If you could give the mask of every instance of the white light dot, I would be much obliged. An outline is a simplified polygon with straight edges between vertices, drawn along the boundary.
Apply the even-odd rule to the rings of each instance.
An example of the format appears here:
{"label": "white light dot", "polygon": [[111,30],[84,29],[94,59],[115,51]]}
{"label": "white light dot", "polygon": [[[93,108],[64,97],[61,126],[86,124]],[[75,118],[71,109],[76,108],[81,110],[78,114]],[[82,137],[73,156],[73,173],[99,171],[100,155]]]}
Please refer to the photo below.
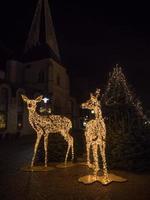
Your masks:
{"label": "white light dot", "polygon": [[49,101],[49,98],[45,97],[41,100],[45,101],[43,102],[46,103]]}

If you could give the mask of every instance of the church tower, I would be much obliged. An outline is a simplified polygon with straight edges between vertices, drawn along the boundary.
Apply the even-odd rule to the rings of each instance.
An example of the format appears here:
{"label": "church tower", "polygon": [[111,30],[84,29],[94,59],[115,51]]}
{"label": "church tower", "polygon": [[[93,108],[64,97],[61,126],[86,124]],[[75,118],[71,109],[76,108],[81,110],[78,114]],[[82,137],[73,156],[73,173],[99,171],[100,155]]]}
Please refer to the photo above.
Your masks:
{"label": "church tower", "polygon": [[41,94],[50,99],[47,104],[40,105],[39,110],[42,115],[42,110],[48,110],[49,106],[54,114],[60,114],[70,117],[75,127],[76,120],[74,116],[76,111],[74,99],[70,97],[70,89],[69,78],[65,67],[62,66],[58,47],[54,29],[50,9],[48,4],[48,0],[38,0],[28,36],[22,56],[16,59],[12,59],[7,61],[7,68],[6,77],[4,81],[3,80],[4,84],[0,84],[0,134],[13,133],[27,134],[32,131],[29,125],[28,121],[28,117],[27,109],[25,109],[23,102],[21,98],[21,94],[26,94],[29,98],[33,98]]}
{"label": "church tower", "polygon": [[69,78],[67,74],[66,69],[61,63],[59,51],[55,33],[53,23],[49,6],[48,0],[38,0],[37,6],[35,12],[29,33],[25,46],[24,53],[22,60],[25,66],[25,75],[24,79],[27,87],[33,88],[39,92],[49,96],[52,101],[54,112],[60,114],[62,113],[68,115],[71,111],[71,102],[69,84]]}
{"label": "church tower", "polygon": [[49,6],[48,1],[49,0],[38,0],[38,2],[33,19],[28,37],[28,38],[25,45],[25,53],[34,47],[35,47],[41,44],[47,44],[53,56],[58,60],[60,60],[60,56],[57,42],[54,29],[53,23]]}

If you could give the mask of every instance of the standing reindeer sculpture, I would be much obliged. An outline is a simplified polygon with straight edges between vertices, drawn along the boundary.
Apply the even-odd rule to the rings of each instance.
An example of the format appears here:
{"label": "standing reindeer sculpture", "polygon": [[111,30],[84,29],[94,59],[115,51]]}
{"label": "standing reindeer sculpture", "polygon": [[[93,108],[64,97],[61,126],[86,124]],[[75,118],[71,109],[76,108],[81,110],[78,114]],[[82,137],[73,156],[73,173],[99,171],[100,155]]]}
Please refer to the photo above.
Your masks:
{"label": "standing reindeer sculpture", "polygon": [[[104,182],[107,184],[109,181],[107,169],[106,157],[105,155],[106,137],[106,129],[103,117],[102,118],[101,106],[99,101],[98,98],[100,94],[100,89],[97,89],[95,95],[91,94],[90,95],[90,99],[81,105],[82,109],[88,109],[94,111],[95,115],[95,119],[93,119],[86,123],[85,128],[86,147],[87,153],[87,164],[89,168],[93,168],[95,177],[97,176],[99,170],[98,153],[98,147],[99,149],[101,154],[103,165],[103,172],[104,178],[103,182]],[[90,149],[92,149],[94,164],[91,164],[90,157]]]}
{"label": "standing reindeer sculpture", "polygon": [[72,127],[72,125],[71,120],[63,116],[57,115],[42,116],[40,115],[36,112],[37,103],[43,100],[43,96],[40,96],[35,99],[28,99],[25,95],[21,95],[23,100],[27,103],[27,108],[29,112],[29,121],[33,129],[36,131],[37,135],[36,141],[34,149],[33,157],[32,158],[31,167],[35,166],[34,165],[35,158],[41,137],[44,136],[44,140],[45,160],[45,167],[47,167],[47,163],[48,157],[47,159],[48,153],[47,155],[48,142],[48,138],[49,134],[56,133],[60,133],[64,138],[68,144],[68,146],[65,158],[65,165],[67,162],[67,160],[70,149],[71,149],[72,153],[72,160],[74,159],[74,155],[73,138],[69,133],[69,132]]}

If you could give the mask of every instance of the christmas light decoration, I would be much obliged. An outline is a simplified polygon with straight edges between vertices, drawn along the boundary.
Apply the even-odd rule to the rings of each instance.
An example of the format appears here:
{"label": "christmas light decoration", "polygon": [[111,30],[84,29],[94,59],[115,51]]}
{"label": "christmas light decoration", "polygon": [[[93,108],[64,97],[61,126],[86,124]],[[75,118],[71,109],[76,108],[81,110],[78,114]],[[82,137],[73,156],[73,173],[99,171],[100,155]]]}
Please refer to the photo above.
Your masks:
{"label": "christmas light decoration", "polygon": [[[128,82],[127,78],[123,72],[124,70],[117,64],[109,74],[108,82],[107,82],[105,91],[101,99],[103,107],[105,113],[107,130],[107,141],[110,145],[109,144],[108,160],[111,154],[111,158],[109,161],[110,167],[118,167],[124,169],[137,169],[145,166],[145,162],[142,158],[143,155],[148,155],[145,153],[149,150],[145,146],[149,146],[147,142],[148,142],[148,137],[145,133],[149,130],[148,123],[148,119],[142,107],[142,104],[137,97],[135,90],[131,89],[133,88]],[[135,160],[141,161],[136,163]],[[123,164],[126,163],[126,165]]]}
{"label": "christmas light decoration", "polygon": [[[114,66],[113,72],[111,73],[109,73],[109,79],[107,87],[105,92],[103,96],[103,100],[105,104],[111,106],[109,105],[114,105],[119,103],[128,104],[126,103],[131,103],[137,112],[140,117],[144,119],[146,118],[145,113],[144,115],[143,110],[141,102],[136,98],[135,97],[134,93],[130,90],[128,85],[127,82],[126,78],[122,71],[122,69],[117,63],[115,68]],[[121,97],[121,95],[118,91],[122,89],[123,93]],[[112,85],[114,86],[112,89]],[[110,95],[111,94],[113,95]]]}
{"label": "christmas light decoration", "polygon": [[[126,180],[122,178],[112,174],[108,174],[105,150],[106,144],[106,129],[104,120],[102,114],[100,102],[98,98],[100,94],[100,89],[96,89],[95,95],[91,94],[90,99],[81,105],[82,109],[88,109],[94,112],[91,113],[95,113],[95,119],[90,120],[90,121],[85,124],[85,133],[86,143],[87,159],[87,163],[88,167],[93,169],[94,173],[93,175],[89,175],[79,178],[79,182],[82,182],[86,184],[92,183],[96,181],[100,181],[102,184],[106,185],[111,182],[113,181],[117,181],[121,182]],[[98,176],[99,169],[99,165],[98,156],[99,158],[98,151],[99,148],[101,156],[102,157],[103,171],[103,176]],[[91,160],[90,159],[90,148],[92,151],[94,163],[92,164]]]}
{"label": "christmas light decoration", "polygon": [[72,124],[70,120],[66,117],[58,115],[52,115],[52,114],[47,116],[39,115],[36,111],[37,103],[43,100],[43,96],[40,96],[35,99],[28,99],[25,95],[21,95],[23,100],[27,103],[27,108],[29,112],[29,122],[34,130],[36,131],[37,137],[34,149],[34,153],[32,158],[31,167],[31,169],[34,165],[35,157],[37,152],[38,146],[42,136],[44,136],[44,140],[45,160],[45,167],[47,167],[48,153],[47,154],[48,142],[48,138],[49,134],[58,133],[60,133],[64,138],[68,144],[68,146],[65,158],[65,165],[67,164],[67,160],[70,149],[72,152],[72,160],[74,159],[74,155],[73,138],[69,133],[70,129],[72,128]]}

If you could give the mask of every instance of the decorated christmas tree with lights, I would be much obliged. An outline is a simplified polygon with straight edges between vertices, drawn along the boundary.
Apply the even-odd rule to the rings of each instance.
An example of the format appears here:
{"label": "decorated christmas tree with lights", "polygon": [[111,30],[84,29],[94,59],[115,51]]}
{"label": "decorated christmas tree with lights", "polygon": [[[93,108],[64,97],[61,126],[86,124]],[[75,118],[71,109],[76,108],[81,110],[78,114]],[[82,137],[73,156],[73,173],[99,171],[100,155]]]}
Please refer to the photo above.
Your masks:
{"label": "decorated christmas tree with lights", "polygon": [[[113,72],[109,74],[109,78],[107,86],[105,92],[103,96],[103,104],[106,118],[107,134],[108,145],[107,150],[108,158],[110,166],[115,167],[119,167],[125,169],[141,168],[146,165],[143,163],[145,162],[146,154],[149,155],[149,135],[147,129],[145,126],[145,122],[147,122],[146,116],[144,114],[142,106],[140,101],[136,97],[134,93],[132,92],[122,71],[122,68],[117,65],[113,68]],[[149,158],[146,160],[149,161]]]}

